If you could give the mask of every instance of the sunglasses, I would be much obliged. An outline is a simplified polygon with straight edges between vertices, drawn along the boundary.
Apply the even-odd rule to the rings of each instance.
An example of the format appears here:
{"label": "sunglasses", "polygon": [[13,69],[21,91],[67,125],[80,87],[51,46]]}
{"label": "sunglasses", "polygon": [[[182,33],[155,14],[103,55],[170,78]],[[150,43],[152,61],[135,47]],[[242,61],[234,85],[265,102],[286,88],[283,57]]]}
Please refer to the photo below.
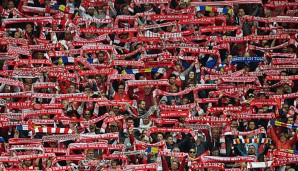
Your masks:
{"label": "sunglasses", "polygon": [[195,153],[195,151],[189,151],[189,153]]}

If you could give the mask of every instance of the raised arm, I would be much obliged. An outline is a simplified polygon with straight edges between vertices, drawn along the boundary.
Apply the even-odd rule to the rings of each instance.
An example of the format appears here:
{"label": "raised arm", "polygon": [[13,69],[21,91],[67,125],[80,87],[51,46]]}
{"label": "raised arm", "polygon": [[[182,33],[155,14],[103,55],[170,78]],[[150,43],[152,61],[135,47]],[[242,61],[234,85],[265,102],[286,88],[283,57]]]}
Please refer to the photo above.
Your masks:
{"label": "raised arm", "polygon": [[187,69],[179,75],[182,76],[184,76],[184,78],[187,74],[188,76],[188,73],[192,70],[194,66],[194,62],[187,68],[189,69]]}

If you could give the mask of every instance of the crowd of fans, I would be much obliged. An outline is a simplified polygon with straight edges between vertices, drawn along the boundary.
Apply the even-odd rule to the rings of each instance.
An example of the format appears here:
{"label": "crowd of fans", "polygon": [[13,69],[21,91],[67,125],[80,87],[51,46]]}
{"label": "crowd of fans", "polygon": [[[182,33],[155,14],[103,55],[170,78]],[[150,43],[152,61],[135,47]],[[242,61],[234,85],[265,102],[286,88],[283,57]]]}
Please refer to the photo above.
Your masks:
{"label": "crowd of fans", "polygon": [[245,1],[241,0],[219,1],[168,0],[3,0],[0,8],[1,24],[0,37],[0,76],[0,171],[19,170],[39,170],[54,171],[73,170],[162,170],[166,171],[203,170],[278,170],[283,171],[297,170],[298,152],[297,134],[298,130],[298,81],[297,37],[298,33],[298,2],[294,0],[259,0]]}

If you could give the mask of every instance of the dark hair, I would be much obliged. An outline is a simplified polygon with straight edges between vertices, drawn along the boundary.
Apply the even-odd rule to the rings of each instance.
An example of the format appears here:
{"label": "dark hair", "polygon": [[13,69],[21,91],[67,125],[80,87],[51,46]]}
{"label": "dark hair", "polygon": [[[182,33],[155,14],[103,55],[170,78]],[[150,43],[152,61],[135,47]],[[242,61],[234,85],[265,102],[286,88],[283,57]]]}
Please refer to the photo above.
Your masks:
{"label": "dark hair", "polygon": [[219,151],[219,148],[217,147],[212,147],[211,152],[218,151]]}
{"label": "dark hair", "polygon": [[129,120],[134,120],[133,117],[128,117],[126,120],[128,121]]}
{"label": "dark hair", "polygon": [[191,84],[195,84],[195,81],[194,80],[190,80],[187,85],[189,86]]}
{"label": "dark hair", "polygon": [[137,101],[138,106],[139,105],[139,103],[140,105],[143,100],[144,102],[146,101],[142,99],[142,100]]}
{"label": "dark hair", "polygon": [[283,70],[279,73],[282,74],[280,73],[284,73],[288,74],[288,72],[284,70]]}
{"label": "dark hair", "polygon": [[170,134],[167,134],[166,137],[167,140],[169,137],[174,137]]}
{"label": "dark hair", "polygon": [[169,79],[171,77],[175,77],[176,79],[176,75],[174,74],[170,74]]}
{"label": "dark hair", "polygon": [[177,159],[174,159],[171,163],[171,167],[173,162],[174,164],[174,162],[178,164],[178,168],[180,168],[180,163],[181,162],[177,161]]}

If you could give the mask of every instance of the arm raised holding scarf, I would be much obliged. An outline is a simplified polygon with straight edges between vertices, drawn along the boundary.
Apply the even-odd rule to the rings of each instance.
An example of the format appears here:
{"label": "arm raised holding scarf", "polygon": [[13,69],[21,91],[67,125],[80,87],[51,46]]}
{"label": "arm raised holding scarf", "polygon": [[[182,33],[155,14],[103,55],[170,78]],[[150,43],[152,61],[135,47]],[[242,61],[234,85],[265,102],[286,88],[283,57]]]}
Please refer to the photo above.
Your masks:
{"label": "arm raised holding scarf", "polygon": [[292,146],[295,145],[295,144],[297,140],[297,134],[295,133],[293,137],[291,139],[287,139],[287,133],[284,132],[280,133],[279,137],[276,135],[275,130],[273,126],[270,126],[268,130],[269,134],[268,136],[270,136],[275,144],[276,148],[279,149],[292,149]]}
{"label": "arm raised holding scarf", "polygon": [[162,164],[164,171],[184,171],[186,163],[186,158],[189,156],[184,156],[182,161],[181,164],[177,161],[172,161],[171,164],[171,168],[169,169],[167,162],[164,156],[162,156]]}

